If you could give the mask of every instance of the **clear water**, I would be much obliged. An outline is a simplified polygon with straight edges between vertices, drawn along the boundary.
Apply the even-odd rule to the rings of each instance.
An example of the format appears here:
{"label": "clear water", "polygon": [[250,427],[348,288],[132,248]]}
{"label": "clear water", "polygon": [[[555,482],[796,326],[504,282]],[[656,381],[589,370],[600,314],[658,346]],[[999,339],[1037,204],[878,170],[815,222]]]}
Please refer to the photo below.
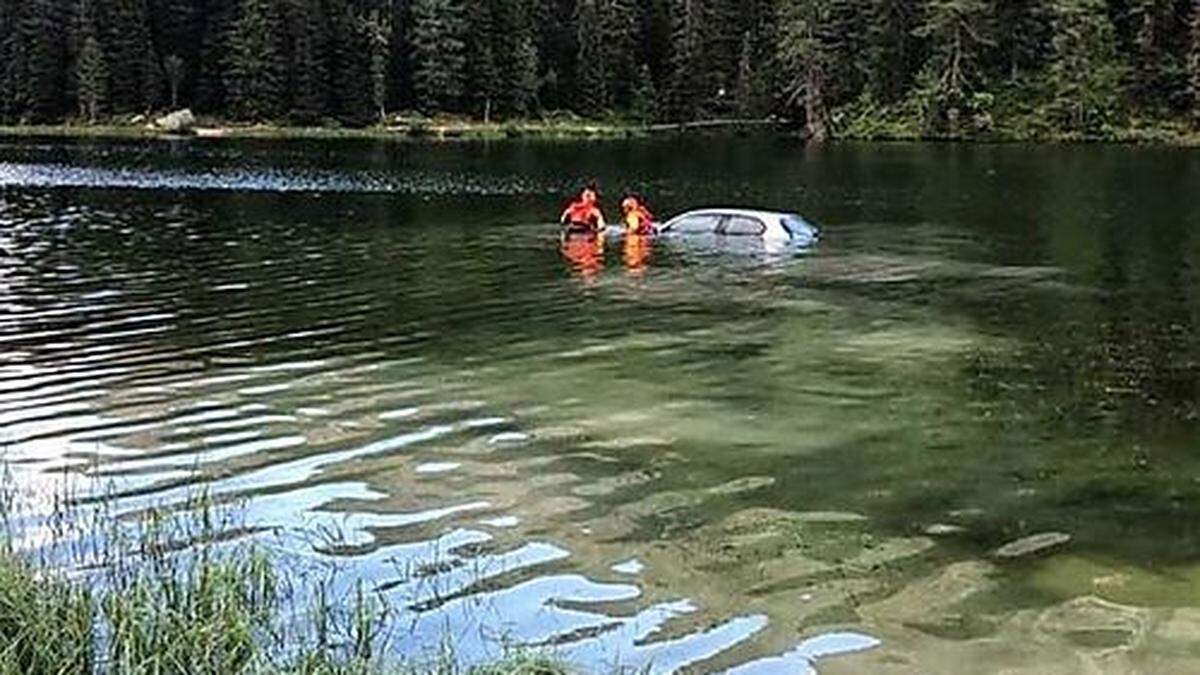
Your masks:
{"label": "clear water", "polygon": [[[22,487],[48,489],[66,473],[97,478],[122,512],[180,501],[199,487],[244,504],[248,538],[279,531],[324,533],[321,542],[300,536],[286,554],[334,562],[379,588],[406,620],[393,646],[405,655],[438,648],[450,636],[464,660],[493,657],[508,643],[551,647],[585,667],[818,672],[1186,672],[1200,668],[1200,506],[1198,284],[1200,154],[1176,149],[927,145],[835,145],[811,150],[782,139],[702,139],[647,142],[427,145],[334,142],[58,143],[0,141],[0,441]],[[811,252],[779,252],[732,244],[560,249],[552,222],[573,185],[599,177],[610,205],[623,185],[637,186],[661,214],[724,203],[795,210],[822,227],[825,239]],[[1051,530],[1071,535],[1069,545],[1016,561],[995,558],[998,546]]]}

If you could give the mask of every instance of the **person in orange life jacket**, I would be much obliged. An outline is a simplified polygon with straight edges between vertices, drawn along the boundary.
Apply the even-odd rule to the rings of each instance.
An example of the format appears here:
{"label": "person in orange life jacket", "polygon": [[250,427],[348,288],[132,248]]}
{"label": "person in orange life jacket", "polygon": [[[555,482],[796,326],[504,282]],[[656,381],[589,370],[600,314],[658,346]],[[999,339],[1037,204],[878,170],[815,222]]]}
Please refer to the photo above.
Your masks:
{"label": "person in orange life jacket", "polygon": [[603,214],[599,206],[599,196],[598,191],[594,184],[590,184],[581,190],[579,197],[566,208],[561,217],[561,223],[567,228],[567,234],[596,234],[607,227]]}
{"label": "person in orange life jacket", "polygon": [[654,234],[653,228],[654,216],[646,206],[641,196],[636,193],[627,191],[626,196],[621,204],[622,218],[626,226],[628,234],[642,236]]}

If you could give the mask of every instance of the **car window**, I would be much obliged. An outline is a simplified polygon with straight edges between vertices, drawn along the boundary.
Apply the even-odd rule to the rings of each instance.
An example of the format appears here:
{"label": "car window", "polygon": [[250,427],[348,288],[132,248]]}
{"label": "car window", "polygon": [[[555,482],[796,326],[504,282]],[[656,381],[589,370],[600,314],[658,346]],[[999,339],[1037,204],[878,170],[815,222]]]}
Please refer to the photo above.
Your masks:
{"label": "car window", "polygon": [[671,227],[671,231],[682,234],[710,234],[715,233],[722,217],[718,214],[701,214],[686,217],[678,221]]}
{"label": "car window", "polygon": [[784,217],[783,221],[785,226],[791,234],[798,236],[808,233],[810,227],[802,218],[792,215]]}
{"label": "car window", "polygon": [[730,236],[761,236],[765,233],[766,227],[764,223],[759,219],[745,216],[731,216],[724,226],[723,233]]}

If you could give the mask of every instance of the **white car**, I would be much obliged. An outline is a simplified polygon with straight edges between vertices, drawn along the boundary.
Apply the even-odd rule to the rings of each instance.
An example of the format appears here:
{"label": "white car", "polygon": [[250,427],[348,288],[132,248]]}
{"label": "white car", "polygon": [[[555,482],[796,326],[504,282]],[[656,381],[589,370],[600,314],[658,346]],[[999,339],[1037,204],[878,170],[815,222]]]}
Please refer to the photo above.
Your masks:
{"label": "white car", "polygon": [[714,208],[687,212],[670,220],[657,229],[660,234],[668,236],[700,236],[755,237],[769,243],[792,243],[800,245],[810,245],[818,239],[820,231],[797,214],[741,209]]}

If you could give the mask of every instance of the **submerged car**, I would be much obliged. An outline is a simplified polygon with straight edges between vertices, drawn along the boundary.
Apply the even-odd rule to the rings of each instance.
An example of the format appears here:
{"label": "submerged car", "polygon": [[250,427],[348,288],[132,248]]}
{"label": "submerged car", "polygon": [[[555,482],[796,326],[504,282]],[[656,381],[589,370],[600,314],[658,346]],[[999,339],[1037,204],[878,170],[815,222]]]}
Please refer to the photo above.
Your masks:
{"label": "submerged car", "polygon": [[792,243],[800,245],[810,245],[819,238],[819,230],[796,214],[755,210],[715,208],[687,212],[670,220],[657,229],[661,235],[742,237],[757,238],[769,243]]}

